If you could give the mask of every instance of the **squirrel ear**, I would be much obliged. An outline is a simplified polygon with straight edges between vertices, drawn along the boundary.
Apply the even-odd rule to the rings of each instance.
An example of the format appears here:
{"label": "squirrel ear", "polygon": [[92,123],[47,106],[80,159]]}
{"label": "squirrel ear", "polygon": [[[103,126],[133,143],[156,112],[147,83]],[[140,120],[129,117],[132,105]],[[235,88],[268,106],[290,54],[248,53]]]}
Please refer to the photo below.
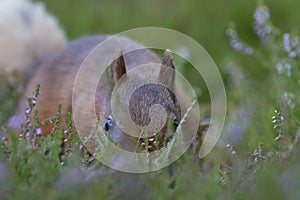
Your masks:
{"label": "squirrel ear", "polygon": [[109,66],[112,78],[112,80],[116,83],[126,72],[126,68],[124,58],[121,49],[117,49],[115,54],[113,60]]}
{"label": "squirrel ear", "polygon": [[160,82],[165,85],[169,87],[170,89],[174,89],[175,81],[175,69],[171,56],[171,52],[168,48],[164,53],[162,59],[161,67],[159,75],[159,82]]}

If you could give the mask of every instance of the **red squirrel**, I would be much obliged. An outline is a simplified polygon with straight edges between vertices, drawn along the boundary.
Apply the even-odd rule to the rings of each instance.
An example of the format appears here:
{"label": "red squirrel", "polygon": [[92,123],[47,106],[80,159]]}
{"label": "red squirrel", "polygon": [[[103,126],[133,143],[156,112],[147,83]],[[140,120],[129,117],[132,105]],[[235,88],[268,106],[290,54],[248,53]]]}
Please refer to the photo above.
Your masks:
{"label": "red squirrel", "polygon": [[[37,105],[39,119],[44,120],[53,116],[57,109],[58,104],[62,106],[61,117],[61,123],[62,127],[67,127],[68,113],[72,113],[72,91],[76,75],[81,63],[90,51],[109,36],[100,35],[98,36],[88,36],[72,42],[56,54],[51,58],[40,64],[28,83],[24,97],[19,104],[18,111],[11,123],[11,127],[17,130],[24,121],[24,112],[27,106],[26,97],[31,95],[34,91],[37,84],[40,84],[41,92],[37,101]],[[100,80],[103,84],[99,85],[95,94],[95,101],[96,112],[100,120],[100,130],[106,131],[111,139],[125,149],[134,150],[137,142],[128,135],[120,130],[114,123],[115,120],[112,118],[111,97],[112,90],[122,76],[126,75],[126,71],[143,64],[154,63],[161,64],[174,70],[174,65],[169,51],[166,50],[161,60],[154,52],[146,49],[140,49],[123,55],[121,50],[114,60],[108,65],[108,72]],[[140,89],[133,98],[129,110],[132,120],[141,125],[149,123],[149,110],[150,106],[158,102],[164,106],[167,112],[173,118],[172,127],[164,127],[155,137],[159,139],[160,144],[156,146],[162,147],[166,132],[171,128],[174,130],[180,121],[180,107],[173,93],[168,89],[155,84],[150,85],[146,85]],[[165,74],[162,69],[159,76],[166,80],[168,79],[169,84],[175,84],[175,72],[170,74]],[[43,136],[50,134],[54,124],[49,124],[41,127]],[[132,45],[138,47],[142,47],[141,45],[127,38],[122,38],[122,45]],[[155,146],[150,139],[149,150]]]}
{"label": "red squirrel", "polygon": [[[169,88],[175,88],[175,68],[169,51],[165,51],[161,59],[153,51],[146,49],[140,44],[126,37],[118,37],[122,41],[121,45],[116,48],[117,55],[105,66],[98,67],[107,67],[107,71],[100,81],[95,94],[95,103],[96,113],[100,120],[99,125],[100,131],[105,132],[112,141],[116,143],[122,148],[129,151],[135,151],[137,148],[141,150],[146,149],[153,151],[162,147],[167,140],[170,139],[170,132],[174,132],[180,122],[182,113],[178,100],[173,92]],[[68,113],[72,113],[72,95],[75,78],[81,64],[91,51],[100,43],[112,35],[108,35],[88,36],[74,41],[66,45],[65,37],[52,16],[45,13],[43,18],[50,19],[43,24],[44,28],[37,25],[36,19],[39,15],[29,11],[35,10],[42,9],[35,4],[27,4],[28,9],[24,9],[24,6],[16,6],[16,10],[23,13],[19,20],[25,26],[27,31],[36,31],[34,35],[43,35],[44,38],[38,38],[34,39],[19,49],[22,53],[22,57],[26,58],[26,62],[14,62],[12,57],[16,51],[17,47],[11,50],[10,58],[4,57],[0,58],[0,62],[6,71],[16,70],[22,75],[25,86],[25,92],[19,103],[17,113],[11,120],[10,126],[18,132],[24,120],[25,112],[27,105],[26,99],[31,96],[37,84],[40,85],[41,92],[37,102],[38,116],[40,120],[44,120],[54,115],[57,109],[58,105],[61,105],[61,127],[66,128],[68,121]],[[148,63],[154,63],[161,64],[171,69],[171,73],[166,73],[163,67],[161,68],[157,78],[162,80],[166,83],[168,87],[162,87],[158,84],[146,85],[136,92],[129,109],[130,115],[133,121],[139,125],[143,126],[149,124],[149,107],[155,104],[161,104],[165,109],[170,121],[165,123],[162,129],[153,136],[146,138],[147,142],[142,138],[133,138],[120,129],[115,122],[112,116],[112,110],[110,102],[113,89],[117,83],[128,71],[137,66]],[[48,124],[41,127],[41,135],[45,136],[49,134],[53,128],[53,124]],[[123,54],[121,51],[129,46],[139,49],[134,51]],[[0,40],[0,45],[5,46],[5,42]],[[48,33],[44,30],[50,30]]]}

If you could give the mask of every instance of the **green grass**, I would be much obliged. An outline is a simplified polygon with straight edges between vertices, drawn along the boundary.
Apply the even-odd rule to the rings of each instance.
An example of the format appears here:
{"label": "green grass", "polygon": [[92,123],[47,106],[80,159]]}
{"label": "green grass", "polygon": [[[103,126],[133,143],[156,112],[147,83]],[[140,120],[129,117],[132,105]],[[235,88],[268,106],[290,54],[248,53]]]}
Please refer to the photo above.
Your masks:
{"label": "green grass", "polygon": [[[85,158],[86,154],[81,151],[79,139],[70,131],[70,146],[65,156],[60,156],[63,131],[59,130],[47,138],[34,138],[34,143],[30,140],[19,140],[7,127],[7,119],[12,115],[21,90],[14,80],[1,77],[0,92],[0,135],[7,135],[10,145],[2,141],[0,147],[0,199],[155,199],[295,199],[299,199],[300,176],[299,172],[300,158],[300,150],[299,146],[300,126],[299,62],[300,56],[290,57],[283,44],[283,36],[285,32],[300,42],[298,35],[300,16],[298,12],[300,2],[293,0],[282,1],[276,0],[264,1],[270,8],[271,18],[262,24],[272,26],[272,31],[264,37],[269,42],[263,42],[253,30],[255,23],[253,15],[257,5],[254,1],[233,0],[229,2],[217,0],[207,1],[157,1],[103,1],[45,0],[47,7],[59,20],[71,39],[87,34],[104,33],[115,33],[132,28],[144,26],[158,26],[170,28],[183,32],[200,42],[208,51],[219,67],[225,82],[228,101],[227,118],[220,142],[206,158],[201,160],[197,159],[197,148],[193,148],[186,153],[170,167],[155,172],[139,175],[129,174],[113,171],[96,160],[88,162]],[[235,38],[227,35],[229,29],[237,33],[241,43],[249,45],[255,52],[251,55],[244,55],[242,51],[230,48],[230,43]],[[290,76],[285,64],[291,64]],[[278,64],[283,64],[283,72]],[[300,43],[294,48],[299,49]],[[198,80],[192,80],[196,85]]]}

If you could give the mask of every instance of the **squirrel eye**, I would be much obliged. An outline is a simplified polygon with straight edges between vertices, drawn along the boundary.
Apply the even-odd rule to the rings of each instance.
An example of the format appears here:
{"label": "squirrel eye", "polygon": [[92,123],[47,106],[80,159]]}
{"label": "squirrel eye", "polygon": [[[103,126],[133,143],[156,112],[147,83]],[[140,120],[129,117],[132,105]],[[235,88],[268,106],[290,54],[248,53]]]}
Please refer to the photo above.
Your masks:
{"label": "squirrel eye", "polygon": [[110,131],[109,130],[113,125],[113,121],[111,117],[108,117],[108,118],[104,126],[104,130],[106,131]]}

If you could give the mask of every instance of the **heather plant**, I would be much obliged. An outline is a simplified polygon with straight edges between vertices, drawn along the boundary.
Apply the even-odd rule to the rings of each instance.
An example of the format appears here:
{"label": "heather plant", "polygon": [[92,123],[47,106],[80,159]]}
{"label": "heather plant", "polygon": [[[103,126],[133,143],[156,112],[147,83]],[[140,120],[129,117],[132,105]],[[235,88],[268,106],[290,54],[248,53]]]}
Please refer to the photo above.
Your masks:
{"label": "heather plant", "polygon": [[[250,58],[254,61],[247,64],[243,63],[244,68],[256,67],[267,69],[261,73],[263,73],[264,80],[258,80],[261,82],[253,84],[260,84],[267,91],[265,100],[270,100],[269,105],[264,105],[266,110],[272,108],[273,114],[271,117],[276,141],[285,138],[284,140],[294,140],[299,126],[299,100],[298,87],[299,83],[298,79],[299,73],[299,37],[294,33],[282,33],[271,21],[271,15],[268,7],[259,1],[258,5],[253,16],[254,21],[253,30],[261,43],[260,48],[254,48],[244,42],[240,39],[237,31],[233,25],[227,29],[227,34],[229,37],[231,46],[234,51]],[[233,61],[228,65],[235,66],[239,65],[239,60],[235,60],[238,62]],[[262,96],[260,101],[263,101]]]}
{"label": "heather plant", "polygon": [[[229,27],[226,32],[229,39],[230,45],[234,52],[233,54],[235,59],[231,59],[226,66],[231,78],[231,87],[234,91],[229,95],[231,99],[238,102],[236,106],[229,110],[229,120],[234,115],[240,117],[238,125],[231,119],[225,129],[229,136],[224,144],[231,150],[235,148],[234,154],[237,154],[238,159],[245,156],[238,155],[241,154],[247,154],[248,158],[244,168],[242,177],[238,178],[241,184],[237,187],[241,188],[248,187],[249,191],[260,191],[263,189],[267,193],[276,188],[277,192],[271,196],[281,199],[284,195],[296,197],[297,191],[290,191],[289,195],[283,184],[287,184],[286,179],[283,181],[279,174],[286,173],[293,177],[292,172],[287,172],[286,169],[291,167],[285,162],[298,154],[299,132],[299,73],[299,46],[298,42],[299,38],[296,33],[288,32],[290,33],[283,32],[272,23],[271,13],[269,9],[262,1],[258,1],[258,5],[253,15],[253,32],[260,43],[258,46],[254,46],[242,40],[233,22]],[[260,71],[260,74],[256,73],[254,78],[252,72],[253,68]],[[264,187],[259,181],[272,184]],[[241,145],[247,145],[249,150],[241,149]],[[268,195],[257,193],[256,197],[263,197]],[[235,131],[231,136],[230,131]],[[235,167],[233,171],[238,170]],[[299,183],[294,181],[293,184]]]}

